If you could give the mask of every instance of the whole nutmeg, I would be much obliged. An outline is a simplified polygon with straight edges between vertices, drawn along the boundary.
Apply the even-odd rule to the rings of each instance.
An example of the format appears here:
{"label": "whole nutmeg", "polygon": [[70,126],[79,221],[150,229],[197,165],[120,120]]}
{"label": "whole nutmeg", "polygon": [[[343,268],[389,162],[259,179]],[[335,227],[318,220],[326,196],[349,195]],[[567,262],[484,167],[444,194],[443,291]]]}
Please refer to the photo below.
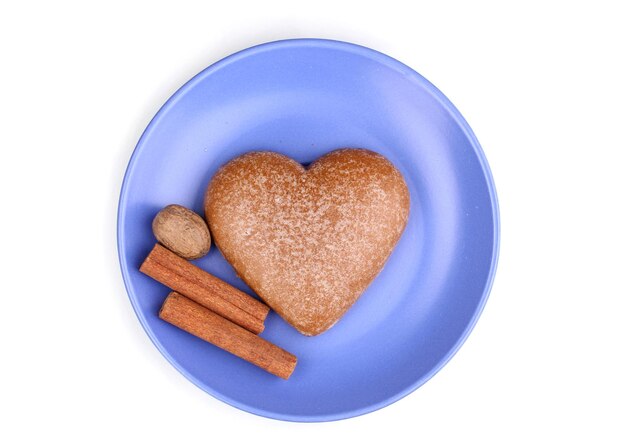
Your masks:
{"label": "whole nutmeg", "polygon": [[199,258],[207,254],[211,245],[211,239],[208,227],[206,223],[198,214],[187,208],[179,205],[173,204],[164,208],[157,214],[152,223],[153,232],[158,242],[180,256],[186,259],[194,259]]}

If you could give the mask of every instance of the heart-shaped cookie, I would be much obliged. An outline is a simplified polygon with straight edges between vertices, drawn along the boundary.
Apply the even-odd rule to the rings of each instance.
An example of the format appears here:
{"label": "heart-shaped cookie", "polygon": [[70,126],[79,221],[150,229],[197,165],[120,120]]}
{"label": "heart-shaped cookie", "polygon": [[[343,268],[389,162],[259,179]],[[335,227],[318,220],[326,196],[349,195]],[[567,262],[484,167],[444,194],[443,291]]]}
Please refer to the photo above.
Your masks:
{"label": "heart-shaped cookie", "polygon": [[409,192],[402,175],[389,161],[379,154],[364,149],[341,149],[325,155],[306,168],[286,156],[271,152],[253,152],[242,155],[221,167],[209,184],[205,199],[205,213],[216,245],[241,278],[272,308],[304,335],[317,335],[331,327],[353,304],[381,270],[405,228],[409,212]]}

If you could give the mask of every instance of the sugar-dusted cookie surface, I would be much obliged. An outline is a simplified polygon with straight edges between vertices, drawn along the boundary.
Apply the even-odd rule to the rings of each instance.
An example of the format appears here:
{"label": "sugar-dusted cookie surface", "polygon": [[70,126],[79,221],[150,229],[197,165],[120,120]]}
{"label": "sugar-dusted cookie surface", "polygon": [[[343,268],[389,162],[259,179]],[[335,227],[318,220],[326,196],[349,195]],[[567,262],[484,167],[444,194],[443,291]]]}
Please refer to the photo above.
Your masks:
{"label": "sugar-dusted cookie surface", "polygon": [[409,192],[402,175],[385,157],[371,151],[360,149],[340,149],[327,154],[306,168],[286,156],[271,152],[251,152],[232,160],[220,168],[209,184],[205,198],[205,213],[214,241],[224,256],[244,281],[273,309],[300,332],[310,336],[319,334],[330,328],[354,303],[381,270],[405,228],[409,213]]}

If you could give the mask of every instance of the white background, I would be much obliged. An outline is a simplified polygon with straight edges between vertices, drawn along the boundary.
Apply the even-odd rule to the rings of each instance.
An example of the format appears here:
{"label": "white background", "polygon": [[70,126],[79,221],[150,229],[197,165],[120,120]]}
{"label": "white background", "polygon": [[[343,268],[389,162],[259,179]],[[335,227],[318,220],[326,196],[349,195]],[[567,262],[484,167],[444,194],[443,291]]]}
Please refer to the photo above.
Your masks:
{"label": "white background", "polygon": [[[0,11],[0,111],[2,294],[0,313],[0,446],[215,446],[231,438],[243,446],[356,446],[370,441],[383,446],[562,446],[576,442],[582,446],[625,446],[626,398],[625,177],[626,125],[626,15],[618,9],[619,2],[524,2],[514,7],[501,2],[435,2],[410,6],[394,2],[287,1],[227,2],[107,2],[97,6],[89,2],[3,2]],[[326,424],[294,424],[252,416],[217,401],[187,381],[158,353],[136,319],[124,289],[118,264],[115,237],[117,200],[126,164],[138,138],[157,109],[180,85],[209,64],[233,52],[258,43],[292,37],[320,37],[345,40],[376,48],[410,65],[439,87],[462,112],[481,142],[493,171],[501,206],[502,232],[500,264],[491,297],[472,335],[451,362],[425,386],[390,407],[362,417]]]}

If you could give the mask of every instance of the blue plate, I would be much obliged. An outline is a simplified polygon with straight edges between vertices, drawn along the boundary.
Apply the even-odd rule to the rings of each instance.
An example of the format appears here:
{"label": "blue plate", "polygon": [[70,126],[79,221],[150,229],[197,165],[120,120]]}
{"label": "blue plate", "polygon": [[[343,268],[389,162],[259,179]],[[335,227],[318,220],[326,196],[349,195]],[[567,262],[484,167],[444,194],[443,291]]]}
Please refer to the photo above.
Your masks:
{"label": "blue plate", "polygon": [[[121,191],[118,222],[118,247],[123,276],[133,307],[150,338],[166,358],[194,384],[224,402],[261,416],[294,421],[326,421],[351,417],[377,410],[409,394],[429,379],[454,355],[473,327],[487,299],[496,268],[499,236],[499,223],[495,189],[485,157],[470,128],[452,104],[434,86],[410,68],[378,51],[342,42],[313,39],[302,39],[273,42],[247,49],[215,63],[188,82],[161,108],[142,136],[130,160]],[[137,271],[155,241],[150,224],[160,207],[176,202],[201,212],[204,190],[216,170],[227,161],[250,150],[268,149],[281,152],[305,164],[332,150],[343,147],[365,147],[383,154],[401,170],[411,191],[411,213],[407,228],[384,269],[350,311],[329,331],[312,339],[301,335],[272,312],[262,336],[298,356],[299,363],[288,382],[273,376],[158,319],[157,313],[169,289]],[[214,247],[208,255],[196,264],[239,288],[250,291]]]}

